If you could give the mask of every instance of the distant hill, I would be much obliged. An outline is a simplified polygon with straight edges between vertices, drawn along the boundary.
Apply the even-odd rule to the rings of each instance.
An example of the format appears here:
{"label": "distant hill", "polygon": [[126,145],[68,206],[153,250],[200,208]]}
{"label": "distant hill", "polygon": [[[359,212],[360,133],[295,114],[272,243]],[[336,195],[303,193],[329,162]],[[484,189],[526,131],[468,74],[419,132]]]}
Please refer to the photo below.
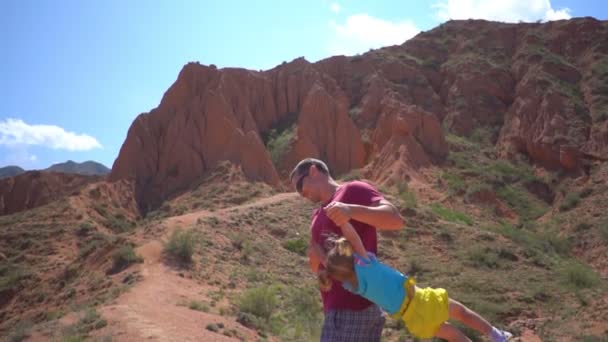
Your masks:
{"label": "distant hill", "polygon": [[[88,161],[81,163],[79,163],[69,160],[67,162],[54,164],[48,168],[38,171],[45,171],[58,172],[70,174],[89,175],[107,175],[111,170],[102,164],[94,161]],[[0,179],[12,177],[22,174],[28,171],[18,166],[8,166],[0,168]]]}
{"label": "distant hill", "polygon": [[88,161],[81,163],[77,163],[73,161],[69,160],[68,162],[55,164],[44,170],[45,171],[49,171],[67,173],[73,174],[90,175],[107,175],[111,170],[102,164],[92,161]]}
{"label": "distant hill", "polygon": [[11,177],[21,174],[25,172],[26,171],[18,166],[8,166],[0,168],[0,179]]}

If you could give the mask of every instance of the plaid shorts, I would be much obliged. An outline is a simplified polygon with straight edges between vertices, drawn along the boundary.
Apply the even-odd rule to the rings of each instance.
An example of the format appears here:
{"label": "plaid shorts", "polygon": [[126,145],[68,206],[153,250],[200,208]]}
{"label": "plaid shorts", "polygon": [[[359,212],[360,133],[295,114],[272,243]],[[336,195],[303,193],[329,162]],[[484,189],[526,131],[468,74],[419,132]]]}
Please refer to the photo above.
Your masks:
{"label": "plaid shorts", "polygon": [[341,310],[333,310],[326,312],[321,337],[321,342],[380,342],[385,319],[383,314],[377,305],[373,305],[361,311]]}

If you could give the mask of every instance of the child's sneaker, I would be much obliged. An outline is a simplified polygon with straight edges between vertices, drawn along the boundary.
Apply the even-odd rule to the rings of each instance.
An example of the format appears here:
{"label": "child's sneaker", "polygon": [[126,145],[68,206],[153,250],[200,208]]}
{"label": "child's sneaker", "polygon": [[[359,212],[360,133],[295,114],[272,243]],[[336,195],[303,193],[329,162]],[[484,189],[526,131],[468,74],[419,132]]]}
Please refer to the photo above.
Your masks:
{"label": "child's sneaker", "polygon": [[501,330],[494,327],[493,326],[491,333],[491,337],[493,342],[504,342],[509,341],[512,337],[513,336],[510,332]]}

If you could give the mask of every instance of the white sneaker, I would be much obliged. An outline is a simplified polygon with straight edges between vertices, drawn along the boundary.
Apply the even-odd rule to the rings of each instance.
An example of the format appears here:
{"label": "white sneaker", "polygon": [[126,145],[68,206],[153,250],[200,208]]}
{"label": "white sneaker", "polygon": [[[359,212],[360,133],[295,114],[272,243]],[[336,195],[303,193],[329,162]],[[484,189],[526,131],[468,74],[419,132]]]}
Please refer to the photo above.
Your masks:
{"label": "white sneaker", "polygon": [[493,328],[491,333],[491,337],[493,341],[494,342],[506,342],[510,340],[513,336],[510,332],[498,329],[494,327]]}

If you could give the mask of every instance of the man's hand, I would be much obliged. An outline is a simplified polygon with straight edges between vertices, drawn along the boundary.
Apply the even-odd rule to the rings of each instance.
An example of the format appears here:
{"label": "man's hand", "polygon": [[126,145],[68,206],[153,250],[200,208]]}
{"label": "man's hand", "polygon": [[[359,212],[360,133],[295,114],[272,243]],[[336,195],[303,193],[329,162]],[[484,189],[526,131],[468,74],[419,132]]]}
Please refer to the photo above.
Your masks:
{"label": "man's hand", "polygon": [[312,241],[311,241],[309,245],[308,250],[309,264],[312,271],[316,274],[320,265],[325,263],[325,254],[322,248],[317,244]]}
{"label": "man's hand", "polygon": [[341,202],[332,202],[327,205],[324,209],[328,217],[338,226],[342,226],[348,222],[351,218],[351,209],[349,205]]}

